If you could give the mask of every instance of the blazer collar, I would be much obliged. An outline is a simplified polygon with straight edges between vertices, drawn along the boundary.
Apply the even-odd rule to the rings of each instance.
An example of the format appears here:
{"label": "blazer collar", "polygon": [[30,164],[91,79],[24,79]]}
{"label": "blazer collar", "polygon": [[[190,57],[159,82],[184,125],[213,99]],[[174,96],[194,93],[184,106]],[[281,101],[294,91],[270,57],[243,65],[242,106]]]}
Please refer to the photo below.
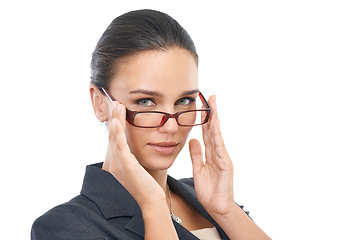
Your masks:
{"label": "blazer collar", "polygon": [[[125,216],[132,217],[130,222],[124,227],[128,230],[144,237],[144,225],[142,213],[136,201],[130,194],[119,182],[113,175],[101,169],[103,163],[92,164],[87,166],[82,188],[81,194],[93,201],[98,207],[106,219]],[[180,196],[192,206],[197,211],[213,223],[224,240],[228,240],[229,239],[219,226],[207,212],[197,199],[194,188],[193,179],[190,178],[179,181],[169,176],[168,177],[167,181],[171,190]],[[186,229],[174,221],[173,222],[178,233],[182,239],[194,240],[198,239]]]}
{"label": "blazer collar", "polygon": [[119,182],[113,175],[106,171],[102,170],[102,163],[99,163],[87,166],[82,188],[81,194],[85,196],[94,202],[98,207],[106,219],[125,216],[132,217],[130,222],[125,226],[126,229],[135,233],[143,237],[144,235],[144,224],[143,220],[142,213],[136,201],[130,194]]}

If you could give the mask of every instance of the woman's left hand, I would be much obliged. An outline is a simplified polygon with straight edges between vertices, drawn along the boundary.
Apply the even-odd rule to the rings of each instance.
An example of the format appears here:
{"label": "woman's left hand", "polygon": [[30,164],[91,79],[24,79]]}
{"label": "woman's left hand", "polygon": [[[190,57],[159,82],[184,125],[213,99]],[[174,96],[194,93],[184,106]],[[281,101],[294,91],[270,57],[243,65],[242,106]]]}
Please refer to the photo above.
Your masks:
{"label": "woman's left hand", "polygon": [[193,139],[189,142],[189,146],[193,167],[193,174],[195,189],[198,199],[208,212],[212,215],[223,215],[228,214],[235,205],[233,194],[233,166],[224,144],[220,130],[220,122],[218,118],[217,112],[216,97],[212,95],[209,100],[209,103],[211,107],[210,121],[202,126],[203,132],[203,139],[205,147],[205,157],[206,161],[204,163],[202,149],[198,140]]}

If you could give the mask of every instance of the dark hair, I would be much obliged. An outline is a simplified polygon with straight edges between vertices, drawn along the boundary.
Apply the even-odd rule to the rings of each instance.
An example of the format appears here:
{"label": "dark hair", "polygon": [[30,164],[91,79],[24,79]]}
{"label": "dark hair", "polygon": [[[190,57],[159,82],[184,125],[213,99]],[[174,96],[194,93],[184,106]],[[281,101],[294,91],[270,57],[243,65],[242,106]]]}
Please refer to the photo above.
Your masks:
{"label": "dark hair", "polygon": [[102,35],[92,55],[91,66],[91,83],[95,85],[101,90],[101,87],[108,88],[110,81],[117,70],[119,63],[126,57],[138,52],[148,50],[165,50],[170,47],[177,46],[189,50],[198,62],[198,57],[194,43],[189,35],[186,31],[176,20],[164,13],[153,10],[139,10],[126,13],[114,19]]}

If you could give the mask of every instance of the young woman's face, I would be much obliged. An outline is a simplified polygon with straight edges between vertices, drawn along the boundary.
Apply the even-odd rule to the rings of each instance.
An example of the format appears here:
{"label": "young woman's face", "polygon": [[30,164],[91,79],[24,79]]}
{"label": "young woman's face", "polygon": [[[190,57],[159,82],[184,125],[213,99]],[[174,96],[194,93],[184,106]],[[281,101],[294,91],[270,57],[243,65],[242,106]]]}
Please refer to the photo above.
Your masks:
{"label": "young woman's face", "polygon": [[[187,50],[176,47],[162,51],[157,50],[145,51],[131,56],[121,63],[111,82],[109,90],[112,95],[121,103],[125,105],[127,109],[134,111],[160,111],[170,113],[174,113],[183,110],[183,105],[188,103],[192,98],[196,98],[199,93],[194,93],[198,88],[198,73],[196,60],[191,53]],[[176,157],[186,142],[191,127],[180,127],[174,118],[170,118],[162,127],[154,128],[141,128],[135,127],[127,123],[126,126],[126,134],[129,147],[142,166],[151,171],[168,169],[173,163]]]}

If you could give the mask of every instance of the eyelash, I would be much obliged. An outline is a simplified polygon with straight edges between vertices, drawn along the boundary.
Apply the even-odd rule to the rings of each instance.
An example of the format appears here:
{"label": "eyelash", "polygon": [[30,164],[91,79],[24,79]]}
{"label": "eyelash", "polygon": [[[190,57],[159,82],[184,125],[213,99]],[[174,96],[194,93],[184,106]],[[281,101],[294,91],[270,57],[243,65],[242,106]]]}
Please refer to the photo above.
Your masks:
{"label": "eyelash", "polygon": [[[150,98],[141,98],[143,99],[139,99],[135,101],[135,104],[145,107],[155,106],[156,105],[155,100],[156,99]],[[180,99],[175,102],[175,105],[183,105],[178,103],[182,100],[189,100],[189,103],[185,105],[188,105],[196,101],[195,98],[189,97],[184,97]],[[150,105],[145,105],[141,103],[145,101],[146,103],[148,101],[150,101],[154,104]]]}
{"label": "eyelash", "polygon": [[182,98],[177,101],[176,100],[176,105],[183,105],[181,104],[177,104],[179,101],[184,100],[189,100],[189,104],[185,104],[188,105],[196,101],[194,98],[190,97],[185,97],[183,98]]}
{"label": "eyelash", "polygon": [[136,104],[142,106],[151,106],[149,105],[145,105],[141,103],[144,101],[149,101],[153,102],[154,107],[156,104],[155,105],[155,100],[151,98],[141,98],[143,99],[139,99],[135,101]]}

